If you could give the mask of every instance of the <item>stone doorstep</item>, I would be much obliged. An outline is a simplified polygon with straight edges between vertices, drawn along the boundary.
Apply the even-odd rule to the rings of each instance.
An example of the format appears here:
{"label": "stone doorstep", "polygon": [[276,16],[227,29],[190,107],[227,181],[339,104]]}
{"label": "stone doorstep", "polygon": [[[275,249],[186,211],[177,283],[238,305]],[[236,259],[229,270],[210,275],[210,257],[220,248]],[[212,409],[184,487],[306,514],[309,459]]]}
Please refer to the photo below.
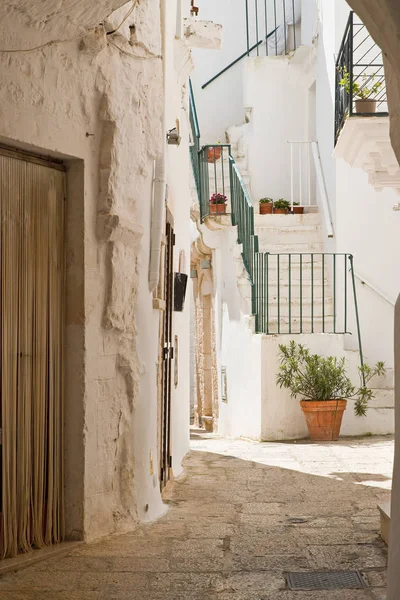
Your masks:
{"label": "stone doorstep", "polygon": [[378,509],[380,513],[381,536],[384,541],[388,546],[389,542],[390,520],[391,506],[390,502],[385,502],[378,505]]}
{"label": "stone doorstep", "polygon": [[84,543],[82,542],[61,542],[63,543],[53,545],[42,549],[33,550],[29,552],[18,555],[17,557],[5,559],[0,561],[0,576],[4,575],[4,574],[17,571],[23,569],[39,562],[47,560],[51,558],[64,556],[77,549]]}

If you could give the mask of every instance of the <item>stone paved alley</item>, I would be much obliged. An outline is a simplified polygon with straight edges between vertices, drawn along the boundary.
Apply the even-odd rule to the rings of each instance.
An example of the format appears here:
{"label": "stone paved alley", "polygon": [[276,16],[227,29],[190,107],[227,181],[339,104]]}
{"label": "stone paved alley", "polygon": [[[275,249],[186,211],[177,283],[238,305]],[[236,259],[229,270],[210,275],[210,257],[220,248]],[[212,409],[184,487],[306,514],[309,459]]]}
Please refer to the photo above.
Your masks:
{"label": "stone paved alley", "polygon": [[[185,473],[167,492],[168,514],[154,524],[140,526],[132,533],[78,548],[67,556],[51,559],[0,578],[0,600],[197,600],[384,600],[386,549],[379,536],[378,502],[388,499],[392,466],[393,440],[388,438],[343,439],[335,444],[283,443],[258,444],[244,441],[231,441],[194,433],[191,453],[185,461]],[[286,590],[283,572],[321,569],[360,569],[369,585],[366,590],[297,592]]]}

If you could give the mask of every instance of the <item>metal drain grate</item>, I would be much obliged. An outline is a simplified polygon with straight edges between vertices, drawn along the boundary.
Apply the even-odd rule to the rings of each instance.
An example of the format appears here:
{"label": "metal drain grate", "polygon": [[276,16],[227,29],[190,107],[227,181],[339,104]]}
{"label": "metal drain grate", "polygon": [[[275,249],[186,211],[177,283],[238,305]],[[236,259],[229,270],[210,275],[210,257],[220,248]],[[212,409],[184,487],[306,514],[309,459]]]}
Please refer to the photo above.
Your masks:
{"label": "metal drain grate", "polygon": [[367,587],[359,571],[313,571],[311,572],[291,572],[286,574],[287,583],[290,590],[319,590],[342,589],[361,589]]}

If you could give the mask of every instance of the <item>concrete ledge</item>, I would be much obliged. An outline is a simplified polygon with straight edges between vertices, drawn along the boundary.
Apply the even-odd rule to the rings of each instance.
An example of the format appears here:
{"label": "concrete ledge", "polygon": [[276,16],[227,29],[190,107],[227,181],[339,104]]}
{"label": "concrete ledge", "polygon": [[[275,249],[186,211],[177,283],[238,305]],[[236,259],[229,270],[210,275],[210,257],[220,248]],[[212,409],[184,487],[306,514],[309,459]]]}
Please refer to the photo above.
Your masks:
{"label": "concrete ledge", "polygon": [[380,513],[381,535],[382,538],[387,545],[389,544],[390,519],[391,510],[391,506],[390,502],[385,502],[377,506]]}
{"label": "concrete ledge", "polygon": [[0,561],[0,576],[10,572],[18,571],[19,570],[48,559],[65,555],[81,546],[84,542],[64,542],[59,544],[50,546],[42,549],[34,550],[30,552],[21,554],[14,558],[5,559]]}
{"label": "concrete ledge", "polygon": [[184,33],[186,42],[190,48],[198,48],[218,50],[222,47],[222,25],[209,21],[199,20],[195,18],[186,18],[183,20],[184,24]]}

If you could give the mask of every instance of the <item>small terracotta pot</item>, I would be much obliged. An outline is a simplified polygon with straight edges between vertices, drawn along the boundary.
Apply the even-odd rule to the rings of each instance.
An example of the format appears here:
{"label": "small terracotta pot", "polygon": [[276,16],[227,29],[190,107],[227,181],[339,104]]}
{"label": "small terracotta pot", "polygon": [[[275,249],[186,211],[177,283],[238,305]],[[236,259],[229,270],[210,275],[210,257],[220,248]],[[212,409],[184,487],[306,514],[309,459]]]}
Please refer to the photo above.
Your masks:
{"label": "small terracotta pot", "polygon": [[360,113],[373,114],[377,112],[377,101],[375,100],[356,100],[355,103],[356,109],[356,113]]}
{"label": "small terracotta pot", "polygon": [[302,206],[294,206],[293,209],[293,213],[296,214],[303,214],[304,212],[304,207]]}
{"label": "small terracotta pot", "polygon": [[226,212],[226,204],[216,204],[210,203],[210,213],[213,214],[225,214]]}
{"label": "small terracotta pot", "polygon": [[222,148],[220,147],[215,146],[208,148],[207,157],[208,164],[209,163],[214,163],[218,161],[221,157],[222,153]]}
{"label": "small terracotta pot", "polygon": [[273,203],[271,202],[269,203],[259,203],[260,213],[261,214],[272,214],[273,208]]}
{"label": "small terracotta pot", "polygon": [[300,405],[305,416],[311,440],[316,441],[337,441],[340,431],[344,411],[347,405],[347,400],[328,400],[326,401],[301,401]]}
{"label": "small terracotta pot", "polygon": [[285,214],[286,216],[287,212],[287,209],[275,209],[274,207],[274,214]]}

